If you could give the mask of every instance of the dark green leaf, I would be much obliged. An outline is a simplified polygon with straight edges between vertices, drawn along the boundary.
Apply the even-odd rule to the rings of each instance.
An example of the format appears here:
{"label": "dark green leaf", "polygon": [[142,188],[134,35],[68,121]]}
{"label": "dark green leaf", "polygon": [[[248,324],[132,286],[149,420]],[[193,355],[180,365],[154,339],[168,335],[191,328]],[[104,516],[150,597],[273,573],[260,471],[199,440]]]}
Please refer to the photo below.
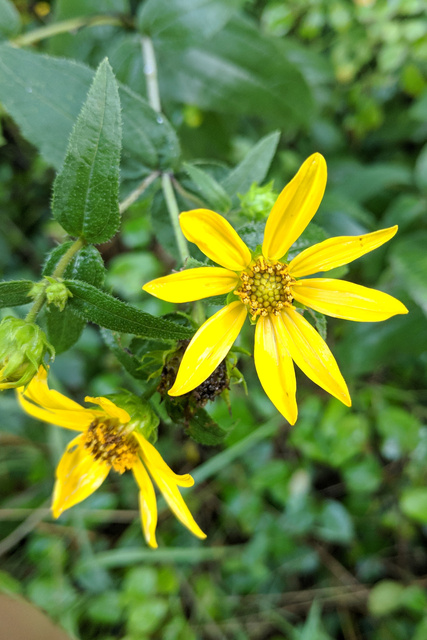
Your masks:
{"label": "dark green leaf", "polygon": [[[0,46],[0,102],[20,127],[24,137],[36,146],[46,161],[59,171],[62,166],[71,130],[85,100],[94,75],[93,70],[83,64],[64,59],[45,56],[31,51],[21,50],[4,44]],[[124,86],[119,86],[123,123],[122,179],[139,181],[154,169],[171,167],[180,155],[179,145],[175,132],[164,116],[160,116],[140,97]]]}
{"label": "dark green leaf", "polygon": [[225,179],[222,184],[226,192],[237,202],[237,193],[243,194],[248,191],[253,182],[261,183],[267,174],[278,144],[280,136],[280,132],[276,131],[262,138],[251,150],[244,159]]}
{"label": "dark green leaf", "polygon": [[79,316],[110,330],[142,336],[149,338],[157,338],[171,340],[188,339],[192,337],[193,332],[172,322],[157,318],[115,298],[84,282],[67,280],[63,282],[73,295],[68,304]]}
{"label": "dark green leaf", "polygon": [[47,335],[50,342],[53,346],[57,354],[63,353],[73,346],[79,338],[87,322],[78,315],[67,305],[63,311],[53,306],[48,307],[45,314]]}
{"label": "dark green leaf", "polygon": [[19,13],[13,3],[9,0],[0,0],[0,39],[12,37],[19,32],[21,25],[21,21]]}
{"label": "dark green leaf", "polygon": [[120,335],[106,329],[101,329],[101,334],[105,342],[125,369],[135,378],[140,379],[146,379],[147,377],[145,372],[141,368],[141,360],[137,357],[128,349],[122,346],[120,340]]}
{"label": "dark green leaf", "polygon": [[205,410],[201,408],[191,417],[189,426],[186,430],[186,433],[192,437],[197,443],[204,445],[215,446],[221,444],[228,434],[228,432],[221,428],[211,417]]}
{"label": "dark green leaf", "polygon": [[427,316],[427,254],[426,250],[427,242],[427,232],[423,231],[419,231],[415,234],[409,235],[402,241],[397,244],[393,247],[391,260],[394,269],[402,279],[402,281],[414,300],[422,309]]}
{"label": "dark green leaf", "polygon": [[184,168],[197,188],[197,191],[205,202],[209,205],[216,211],[222,213],[226,213],[231,207],[231,200],[224,189],[212,176],[193,164],[188,163],[184,163]]}
{"label": "dark green leaf", "polygon": [[[88,245],[81,248],[73,258],[67,267],[62,278],[69,279],[76,279],[84,281],[95,286],[102,287],[105,275],[105,266],[101,255],[97,249],[92,245]],[[49,255],[44,266],[43,271],[43,276],[51,276],[61,258],[73,243],[73,241],[64,243],[53,250]]]}
{"label": "dark green leaf", "polygon": [[0,282],[0,308],[24,305],[31,302],[31,298],[27,296],[34,284],[32,281],[24,280],[19,280],[17,281],[12,281]]}
{"label": "dark green leaf", "polygon": [[244,2],[244,0],[149,0],[141,5],[137,18],[137,26],[143,33],[153,37],[157,40],[166,41],[177,46],[182,46],[192,42],[197,42],[210,37],[221,29]]}
{"label": "dark green leaf", "polygon": [[54,217],[71,236],[83,237],[90,242],[99,244],[108,240],[117,232],[120,221],[118,197],[119,173],[121,141],[121,122],[120,103],[117,84],[108,61],[104,60],[99,67],[71,135],[63,167],[54,184],[52,208]]}

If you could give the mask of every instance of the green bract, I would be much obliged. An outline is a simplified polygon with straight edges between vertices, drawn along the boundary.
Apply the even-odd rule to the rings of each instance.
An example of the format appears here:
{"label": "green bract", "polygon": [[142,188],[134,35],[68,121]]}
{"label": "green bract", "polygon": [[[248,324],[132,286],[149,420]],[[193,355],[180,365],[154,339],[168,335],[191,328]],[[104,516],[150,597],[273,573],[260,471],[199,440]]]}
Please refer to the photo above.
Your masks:
{"label": "green bract", "polygon": [[29,323],[24,320],[6,316],[0,324],[0,390],[19,387],[27,385],[38,371],[39,366],[43,365],[46,352],[53,358],[54,354],[54,349],[47,339],[43,331],[35,324]]}

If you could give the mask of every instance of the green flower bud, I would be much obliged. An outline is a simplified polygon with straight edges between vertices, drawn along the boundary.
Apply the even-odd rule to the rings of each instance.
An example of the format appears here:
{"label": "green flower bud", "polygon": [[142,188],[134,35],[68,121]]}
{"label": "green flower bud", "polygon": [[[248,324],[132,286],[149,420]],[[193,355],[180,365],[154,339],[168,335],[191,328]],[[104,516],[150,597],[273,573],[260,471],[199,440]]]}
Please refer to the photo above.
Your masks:
{"label": "green flower bud", "polygon": [[107,398],[119,407],[125,410],[129,413],[131,420],[128,426],[132,427],[152,443],[155,443],[157,439],[157,428],[159,424],[159,419],[157,415],[153,410],[148,402],[138,397],[129,391],[124,390],[118,393],[109,394],[105,396]]}
{"label": "green flower bud", "polygon": [[13,317],[5,317],[0,324],[0,390],[25,386],[29,383],[43,363],[45,355],[48,351],[52,359],[55,352],[53,347],[47,340],[46,336],[39,326]]}
{"label": "green flower bud", "polygon": [[[29,294],[30,297],[34,298],[38,297],[41,293],[45,293],[48,305],[52,304],[57,307],[61,311],[63,311],[69,297],[72,297],[72,294],[63,283],[61,278],[56,279],[47,275],[44,280],[33,285],[33,286]],[[47,280],[49,284],[45,284]]]}
{"label": "green flower bud", "polygon": [[264,220],[269,214],[274,204],[277,199],[278,195],[273,189],[273,180],[271,182],[261,187],[254,183],[251,186],[248,192],[244,195],[238,194],[241,203],[242,215],[246,216],[248,219],[258,221]]}

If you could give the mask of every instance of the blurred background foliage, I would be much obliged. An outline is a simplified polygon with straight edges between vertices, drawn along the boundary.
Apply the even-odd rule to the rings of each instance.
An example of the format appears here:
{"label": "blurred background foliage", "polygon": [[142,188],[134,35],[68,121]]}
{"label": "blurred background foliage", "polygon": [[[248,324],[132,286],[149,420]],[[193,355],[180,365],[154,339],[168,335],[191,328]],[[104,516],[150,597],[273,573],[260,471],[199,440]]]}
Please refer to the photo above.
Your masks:
{"label": "blurred background foliage", "polygon": [[[140,33],[151,34],[157,58],[161,99],[167,121],[153,160],[138,139],[123,152],[122,198],[156,167],[173,169],[181,209],[198,206],[198,201],[223,208],[237,228],[247,226],[252,234],[270,209],[273,189],[278,193],[310,152],[323,152],[329,167],[328,188],[315,221],[327,235],[358,234],[399,223],[399,232],[393,242],[351,266],[352,281],[384,289],[407,304],[411,314],[373,325],[330,320],[327,337],[350,388],[354,406],[348,410],[301,376],[299,382],[300,419],[291,430],[260,389],[250,357],[240,356],[239,365],[250,391],[234,385],[230,393],[232,412],[221,398],[206,407],[210,415],[228,434],[220,448],[197,445],[162,410],[159,449],[176,472],[193,472],[197,488],[185,497],[209,539],[202,544],[162,511],[158,535],[161,549],[153,552],[144,546],[138,517],[136,490],[130,477],[113,475],[96,494],[53,522],[48,512],[55,468],[67,435],[27,418],[18,408],[12,392],[2,393],[0,436],[0,590],[21,594],[43,609],[73,637],[133,640],[253,639],[326,640],[424,640],[427,636],[427,428],[427,328],[427,13],[425,0],[118,0],[60,0],[50,3],[0,0],[0,38],[22,48],[0,54],[1,147],[0,152],[0,277],[38,279],[43,258],[65,235],[48,211],[54,170],[60,168],[72,122],[62,136],[43,119],[44,109],[29,92],[27,104],[35,124],[27,126],[27,113],[15,111],[13,90],[5,91],[12,55],[46,53],[94,67],[107,55],[118,80],[136,95],[147,98]],[[141,293],[141,284],[170,270],[179,259],[168,225],[161,193],[154,187],[124,213],[120,235],[99,248],[107,266],[106,289],[155,315],[169,312],[173,307]],[[138,382],[126,374],[94,326],[86,327],[72,350],[58,355],[51,370],[57,386],[79,400],[126,387],[138,393]],[[69,33],[18,41],[48,25],[94,16],[108,18]],[[80,67],[81,94],[69,90],[64,108],[76,116],[88,86],[86,67]],[[46,90],[43,71],[17,61],[17,73]],[[252,329],[247,326],[239,346],[251,351]],[[236,176],[229,169],[246,160],[246,169]],[[224,188],[214,190],[206,175]]]}

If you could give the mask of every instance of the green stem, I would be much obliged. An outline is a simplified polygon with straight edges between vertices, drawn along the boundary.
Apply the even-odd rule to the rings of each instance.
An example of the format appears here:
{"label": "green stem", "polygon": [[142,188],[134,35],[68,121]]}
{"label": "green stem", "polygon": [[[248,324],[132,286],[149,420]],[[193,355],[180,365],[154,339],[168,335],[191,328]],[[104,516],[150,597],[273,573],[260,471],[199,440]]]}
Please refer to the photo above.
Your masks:
{"label": "green stem", "polygon": [[[144,61],[144,72],[146,81],[148,100],[150,105],[157,113],[161,114],[161,103],[158,82],[156,58],[152,41],[149,37],[143,36],[141,39],[142,52]],[[171,177],[168,173],[162,173],[162,188],[180,256],[183,263],[190,257],[187,242],[180,228],[179,221],[179,210],[172,184]]]}
{"label": "green stem", "polygon": [[154,171],[146,177],[138,187],[124,200],[120,204],[120,213],[122,213],[130,207],[149,186],[161,175],[159,171]]}
{"label": "green stem", "polygon": [[[52,278],[58,278],[62,276],[75,254],[86,244],[82,238],[78,238],[69,248],[61,258],[52,274]],[[27,322],[32,322],[34,321],[45,302],[46,297],[45,290],[49,283],[45,280],[45,286],[35,299],[33,305],[25,318]]]}
{"label": "green stem", "polygon": [[9,41],[14,45],[19,47],[29,45],[54,36],[63,33],[76,30],[82,27],[89,26],[97,26],[104,25],[119,26],[123,25],[123,20],[119,18],[110,16],[81,16],[75,18],[59,22],[36,29],[28,33],[19,36]]}

